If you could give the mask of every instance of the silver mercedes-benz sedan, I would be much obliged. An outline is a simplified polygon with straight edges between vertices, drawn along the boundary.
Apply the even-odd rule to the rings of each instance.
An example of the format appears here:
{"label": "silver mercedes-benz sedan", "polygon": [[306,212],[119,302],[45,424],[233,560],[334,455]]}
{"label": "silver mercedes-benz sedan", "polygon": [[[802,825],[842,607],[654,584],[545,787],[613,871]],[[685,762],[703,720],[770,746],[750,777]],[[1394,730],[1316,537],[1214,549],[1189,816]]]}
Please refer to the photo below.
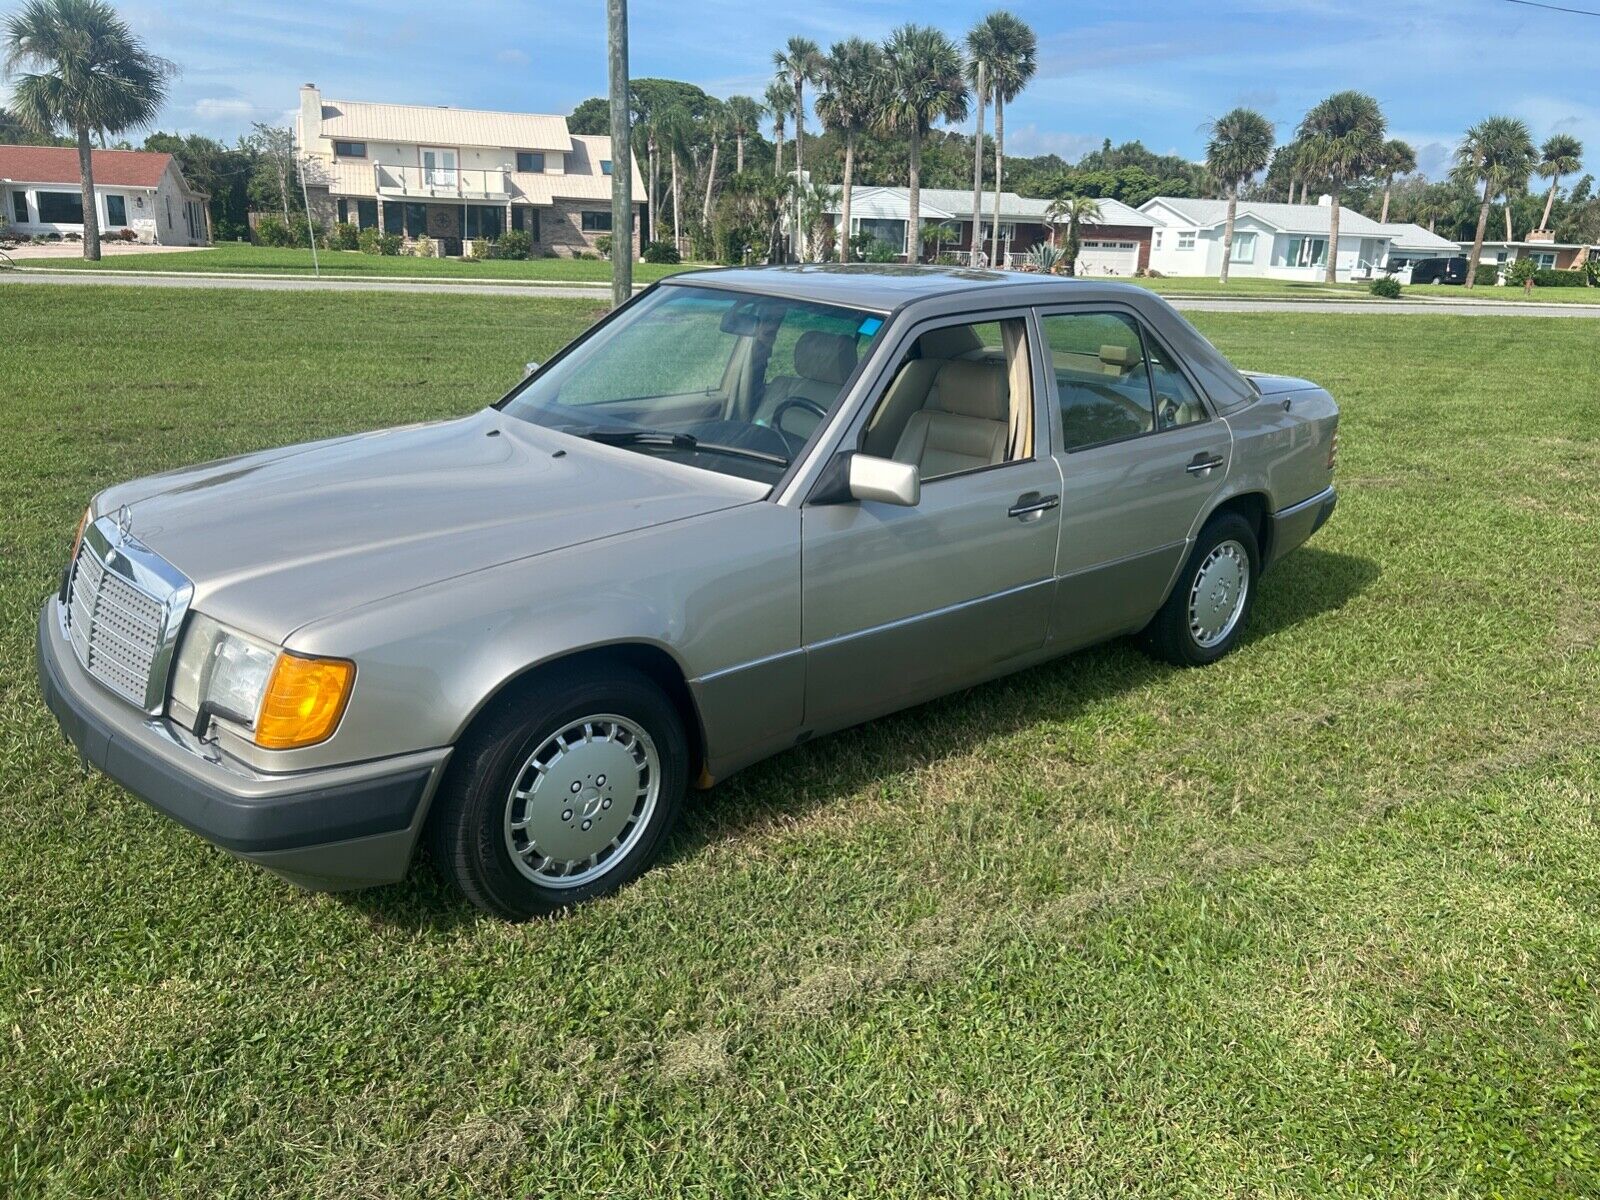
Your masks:
{"label": "silver mercedes-benz sedan", "polygon": [[654,286],[586,332],[497,403],[470,416],[267,451],[110,487],[89,505],[60,586],[38,619],[38,663],[43,696],[86,761],[218,846],[313,889],[354,887],[402,879],[421,840],[469,899],[497,915],[525,919],[611,891],[639,874],[662,848],[688,793],[796,743],[1119,635],[1138,634],[1155,654],[1181,666],[1211,663],[1238,645],[1266,569],[1313,533],[1333,511],[1337,408],[1325,390],[1300,379],[1241,374],[1161,298],[1133,285],[976,270],[859,266],[686,272]]}

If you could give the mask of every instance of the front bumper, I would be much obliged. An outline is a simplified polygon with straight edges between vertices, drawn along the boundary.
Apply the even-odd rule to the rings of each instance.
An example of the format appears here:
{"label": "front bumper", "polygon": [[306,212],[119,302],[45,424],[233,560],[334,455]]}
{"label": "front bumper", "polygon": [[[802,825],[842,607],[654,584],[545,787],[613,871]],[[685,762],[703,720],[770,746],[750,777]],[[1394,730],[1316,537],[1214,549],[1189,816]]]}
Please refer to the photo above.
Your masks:
{"label": "front bumper", "polygon": [[396,881],[404,876],[449,751],[445,748],[352,765],[279,775],[264,774],[228,758],[162,718],[153,718],[116,698],[85,672],[63,636],[53,597],[39,614],[37,664],[41,693],[64,733],[88,765],[98,768],[134,795],[221,848],[312,890],[339,890]]}

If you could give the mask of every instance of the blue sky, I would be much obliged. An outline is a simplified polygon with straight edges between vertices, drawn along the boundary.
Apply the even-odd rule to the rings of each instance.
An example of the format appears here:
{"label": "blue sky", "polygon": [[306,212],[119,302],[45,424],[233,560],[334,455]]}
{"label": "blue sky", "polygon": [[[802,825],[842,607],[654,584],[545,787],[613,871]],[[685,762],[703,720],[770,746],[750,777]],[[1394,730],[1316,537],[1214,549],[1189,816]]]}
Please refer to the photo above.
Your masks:
{"label": "blue sky", "polygon": [[[1205,121],[1240,103],[1261,109],[1287,138],[1307,106],[1332,91],[1355,86],[1379,97],[1394,134],[1417,146],[1423,169],[1439,175],[1462,128],[1493,112],[1525,118],[1538,141],[1558,130],[1577,134],[1600,165],[1600,17],[1546,11],[1499,0],[1262,0],[1253,3],[1133,2],[1126,0],[1012,0],[1007,6],[1032,24],[1040,35],[1040,70],[1034,84],[1008,109],[1007,150],[1023,155],[1055,151],[1071,160],[1107,136],[1118,142],[1138,137],[1154,150],[1199,157]],[[121,7],[154,48],[183,67],[161,127],[231,138],[254,120],[280,120],[293,108],[298,84],[312,80],[334,97],[563,113],[605,87],[603,0],[489,0],[483,3],[389,0],[330,4],[219,0],[141,0]],[[771,74],[771,50],[793,33],[808,35],[823,45],[850,34],[879,39],[903,21],[930,23],[958,36],[992,6],[948,0],[811,0],[795,5],[746,0],[632,0],[632,73],[688,79],[716,95],[759,94]],[[1600,0],[1554,0],[1599,11]]]}

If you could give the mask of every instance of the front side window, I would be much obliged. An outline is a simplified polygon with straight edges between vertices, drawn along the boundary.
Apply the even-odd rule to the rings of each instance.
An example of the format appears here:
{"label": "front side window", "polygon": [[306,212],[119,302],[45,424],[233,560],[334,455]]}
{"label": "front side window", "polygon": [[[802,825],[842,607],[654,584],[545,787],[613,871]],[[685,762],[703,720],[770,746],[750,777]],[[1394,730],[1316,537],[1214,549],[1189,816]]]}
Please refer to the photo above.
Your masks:
{"label": "front side window", "polygon": [[899,362],[862,435],[860,446],[863,453],[918,465],[922,481],[926,482],[1033,457],[1033,403],[1026,325],[1020,317],[1001,320],[938,327],[919,336]]}
{"label": "front side window", "polygon": [[492,206],[469,205],[465,207],[464,222],[464,236],[471,238],[498,238],[503,231],[503,212],[500,208]]}
{"label": "front side window", "polygon": [[39,191],[37,195],[39,218],[42,223],[73,224],[82,224],[83,220],[82,193],[71,192]]}
{"label": "front side window", "polygon": [[1043,316],[1041,323],[1055,378],[1062,420],[1064,448],[1069,451],[1146,434],[1155,428],[1149,372],[1138,326],[1130,316],[1110,312],[1089,312]]}
{"label": "front side window", "polygon": [[374,199],[357,199],[356,204],[356,212],[358,224],[360,229],[378,228],[378,201]]}
{"label": "front side window", "polygon": [[508,415],[588,439],[766,483],[774,483],[810,443],[825,416],[837,408],[845,382],[881,328],[883,318],[859,310],[709,288],[674,285],[659,288],[530,379],[502,405]]}
{"label": "front side window", "polygon": [[1535,252],[1532,256],[1537,267],[1547,269],[1554,269],[1556,256],[1553,252]]}
{"label": "front side window", "polygon": [[1283,265],[1294,267],[1317,267],[1326,265],[1327,239],[1322,237],[1293,236],[1288,239]]}
{"label": "front side window", "polygon": [[1194,249],[1196,236],[1195,231],[1180,231],[1177,235],[1177,249],[1182,250]]}
{"label": "front side window", "polygon": [[543,173],[545,169],[545,156],[543,152],[519,151],[516,156],[517,160],[517,171],[525,173]]}
{"label": "front side window", "polygon": [[106,195],[106,203],[108,226],[126,226],[127,222],[125,197],[121,195]]}
{"label": "front side window", "polygon": [[337,157],[364,158],[368,155],[366,143],[362,142],[335,140],[334,145],[334,152]]}
{"label": "front side window", "polygon": [[1254,263],[1257,243],[1257,234],[1251,233],[1235,233],[1233,240],[1230,261],[1236,263]]}
{"label": "front side window", "polygon": [[581,214],[581,227],[584,232],[610,232],[612,228],[612,213],[608,210],[584,210]]}
{"label": "front side window", "polygon": [[26,195],[23,191],[14,191],[12,195],[13,214],[18,223],[25,224],[29,222],[29,213]]}

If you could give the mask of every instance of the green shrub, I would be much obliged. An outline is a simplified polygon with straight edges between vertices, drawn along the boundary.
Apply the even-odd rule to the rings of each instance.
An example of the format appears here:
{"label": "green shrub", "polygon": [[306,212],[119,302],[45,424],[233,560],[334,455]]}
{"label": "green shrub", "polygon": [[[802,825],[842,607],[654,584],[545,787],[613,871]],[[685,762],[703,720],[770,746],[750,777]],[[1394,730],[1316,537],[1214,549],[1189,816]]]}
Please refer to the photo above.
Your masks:
{"label": "green shrub", "polygon": [[862,256],[864,261],[870,263],[890,263],[897,262],[900,256],[890,244],[878,238],[874,237],[868,241]]}
{"label": "green shrub", "polygon": [[369,227],[359,231],[357,239],[357,249],[364,253],[375,255],[380,253],[380,242],[383,235],[378,229]]}
{"label": "green shrub", "polygon": [[1510,265],[1507,274],[1508,283],[1515,286],[1523,286],[1528,281],[1533,279],[1538,268],[1536,264],[1532,258],[1523,257],[1518,259]]}
{"label": "green shrub", "polygon": [[609,258],[612,252],[613,246],[613,237],[610,233],[597,236],[595,240],[595,249],[601,256]]}
{"label": "green shrub", "polygon": [[1385,276],[1372,282],[1369,289],[1372,295],[1383,298],[1390,299],[1398,298],[1402,293],[1402,288],[1400,282],[1392,276]]}
{"label": "green shrub", "polygon": [[1479,286],[1494,285],[1498,282],[1498,267],[1494,264],[1480,264],[1474,276],[1475,284]]}
{"label": "green shrub", "polygon": [[258,218],[255,228],[255,237],[258,244],[271,247],[284,247],[293,244],[290,229],[280,217],[274,214],[263,214]]}
{"label": "green shrub", "polygon": [[643,260],[650,263],[665,264],[678,264],[681,260],[681,256],[675,246],[671,242],[653,241],[644,246]]}
{"label": "green shrub", "polygon": [[587,250],[578,250],[573,253],[572,257],[577,260],[586,261],[596,261],[598,256],[592,252]]}
{"label": "green shrub", "polygon": [[1541,287],[1580,287],[1587,286],[1587,276],[1585,270],[1562,270],[1547,268],[1540,268],[1535,271],[1534,278],[1536,284]]}
{"label": "green shrub", "polygon": [[382,233],[377,240],[377,252],[383,256],[393,257],[401,254],[403,243],[403,237],[397,233]]}
{"label": "green shrub", "polygon": [[434,257],[435,251],[433,239],[424,234],[414,239],[409,251],[412,256],[429,258]]}
{"label": "green shrub", "polygon": [[357,225],[349,222],[338,222],[334,226],[328,240],[329,249],[338,250],[357,250],[359,246],[359,237],[360,231]]}
{"label": "green shrub", "polygon": [[531,257],[533,245],[531,235],[525,231],[512,229],[502,234],[498,242],[499,257],[507,259],[525,260]]}

